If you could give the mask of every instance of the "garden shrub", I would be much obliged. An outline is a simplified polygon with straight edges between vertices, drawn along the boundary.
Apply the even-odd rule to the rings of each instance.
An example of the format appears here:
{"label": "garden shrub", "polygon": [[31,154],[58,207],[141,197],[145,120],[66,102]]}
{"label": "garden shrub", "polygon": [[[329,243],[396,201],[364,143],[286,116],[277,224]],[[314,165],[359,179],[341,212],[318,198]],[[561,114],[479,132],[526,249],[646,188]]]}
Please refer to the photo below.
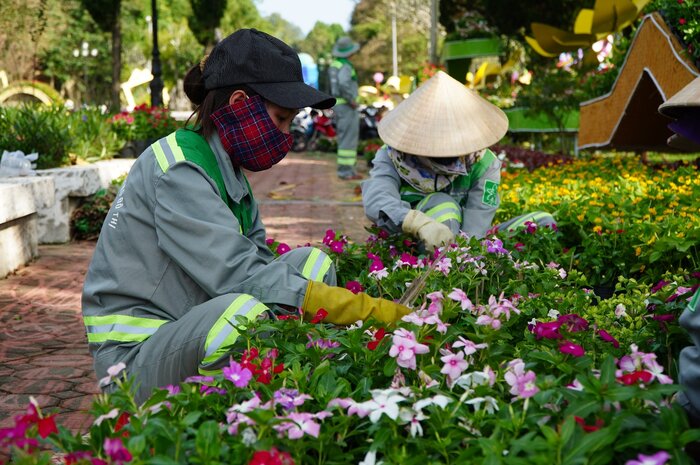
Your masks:
{"label": "garden shrub", "polygon": [[182,126],[181,124],[170,115],[169,110],[163,107],[149,107],[146,103],[138,106],[131,112],[123,111],[113,116],[110,121],[114,132],[119,136],[121,140],[130,141],[148,141],[152,142],[166,136]]}
{"label": "garden shrub", "polygon": [[82,108],[69,114],[69,128],[72,136],[73,144],[70,152],[77,157],[89,162],[112,158],[117,154],[126,141],[116,132],[112,128],[107,116],[98,108]]}
{"label": "garden shrub", "polygon": [[73,140],[68,124],[66,110],[60,106],[25,105],[17,108],[9,107],[0,107],[0,150],[14,151],[19,150],[27,154],[35,152],[39,154],[37,161],[37,169],[44,169],[60,167],[71,164],[69,154]]}
{"label": "garden shrub", "polygon": [[96,240],[98,237],[107,214],[119,190],[126,179],[126,174],[112,181],[111,185],[105,189],[101,189],[94,194],[84,199],[71,215],[71,229],[73,239],[82,240]]}

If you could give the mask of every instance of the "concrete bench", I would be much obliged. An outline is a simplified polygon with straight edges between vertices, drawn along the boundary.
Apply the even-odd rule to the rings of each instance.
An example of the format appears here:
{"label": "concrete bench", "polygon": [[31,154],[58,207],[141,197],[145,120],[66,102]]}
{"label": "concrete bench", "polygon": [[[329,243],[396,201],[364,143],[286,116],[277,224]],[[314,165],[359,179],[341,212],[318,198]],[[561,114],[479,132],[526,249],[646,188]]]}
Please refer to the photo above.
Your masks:
{"label": "concrete bench", "polygon": [[129,172],[135,159],[115,159],[90,164],[44,170],[37,170],[37,176],[0,178],[0,279],[22,265],[27,263],[37,256],[39,244],[65,243],[70,241],[70,217],[83,199],[110,185],[113,180]]}

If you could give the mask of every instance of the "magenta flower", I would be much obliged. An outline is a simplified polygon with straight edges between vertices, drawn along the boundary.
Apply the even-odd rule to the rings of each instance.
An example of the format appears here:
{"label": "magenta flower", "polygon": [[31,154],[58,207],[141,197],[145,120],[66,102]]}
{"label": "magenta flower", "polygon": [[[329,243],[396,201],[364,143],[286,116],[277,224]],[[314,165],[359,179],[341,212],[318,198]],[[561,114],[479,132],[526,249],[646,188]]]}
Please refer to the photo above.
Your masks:
{"label": "magenta flower", "polygon": [[578,315],[576,314],[567,314],[559,316],[557,320],[567,331],[572,332],[577,332],[587,330],[589,323]]}
{"label": "magenta flower", "polygon": [[269,246],[273,245],[275,241],[274,240],[273,238],[267,238],[265,242],[267,246]]}
{"label": "magenta flower", "polygon": [[124,462],[128,462],[132,460],[132,455],[126,448],[120,438],[106,438],[104,441],[104,451],[110,458],[114,463],[120,464]]}
{"label": "magenta flower", "polygon": [[332,229],[328,229],[325,234],[323,241],[322,239],[323,244],[328,245],[330,246],[333,241],[335,240],[335,235],[336,237],[335,231]]}
{"label": "magenta flower", "polygon": [[330,247],[331,251],[335,252],[336,253],[343,253],[344,247],[344,243],[341,241],[335,241],[335,240],[331,242]]}
{"label": "magenta flower", "polygon": [[561,353],[570,354],[576,357],[580,357],[584,355],[585,351],[583,347],[572,342],[567,340],[560,344],[559,349]]}
{"label": "magenta flower", "polygon": [[552,322],[537,322],[532,329],[532,331],[535,335],[537,339],[561,339],[562,335],[558,331],[561,325],[560,321],[554,321]]}
{"label": "magenta flower", "polygon": [[598,334],[602,340],[606,342],[610,342],[615,348],[619,348],[620,345],[618,341],[606,331],[601,329],[599,331],[598,329]]}
{"label": "magenta flower", "polygon": [[280,243],[277,248],[276,251],[279,255],[282,255],[290,251],[291,250],[290,246],[285,243]]}
{"label": "magenta flower", "polygon": [[418,258],[411,255],[405,252],[403,252],[397,262],[397,266],[402,266],[407,265],[413,267],[418,267]]}
{"label": "magenta flower", "polygon": [[348,281],[345,286],[346,288],[355,294],[357,294],[363,291],[363,288],[361,284],[357,281]]}
{"label": "magenta flower", "polygon": [[625,463],[625,465],[663,465],[672,457],[669,453],[665,451],[660,451],[655,454],[650,456],[642,454],[637,455],[638,460],[630,460]]}
{"label": "magenta flower", "polygon": [[252,372],[247,368],[243,368],[240,364],[231,359],[229,367],[224,367],[222,371],[224,378],[234,383],[235,387],[241,388],[246,387],[250,381],[252,377]]}
{"label": "magenta flower", "polygon": [[374,272],[383,270],[385,267],[382,261],[378,258],[375,258],[371,263],[369,268],[370,272]]}

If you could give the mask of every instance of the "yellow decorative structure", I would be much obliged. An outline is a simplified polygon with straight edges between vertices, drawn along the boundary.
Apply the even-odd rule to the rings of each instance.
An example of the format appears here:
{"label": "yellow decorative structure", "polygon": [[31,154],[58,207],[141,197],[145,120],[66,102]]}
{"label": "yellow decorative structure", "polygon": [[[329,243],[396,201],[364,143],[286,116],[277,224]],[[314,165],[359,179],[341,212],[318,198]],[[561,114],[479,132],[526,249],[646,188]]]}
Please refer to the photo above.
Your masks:
{"label": "yellow decorative structure", "polygon": [[532,37],[526,36],[526,41],[538,54],[548,57],[556,57],[561,53],[589,47],[594,43],[612,33],[622,30],[631,24],[650,0],[596,0],[593,9],[582,9],[577,16],[574,25],[573,32],[564,30],[548,25],[540,23],[531,23]]}

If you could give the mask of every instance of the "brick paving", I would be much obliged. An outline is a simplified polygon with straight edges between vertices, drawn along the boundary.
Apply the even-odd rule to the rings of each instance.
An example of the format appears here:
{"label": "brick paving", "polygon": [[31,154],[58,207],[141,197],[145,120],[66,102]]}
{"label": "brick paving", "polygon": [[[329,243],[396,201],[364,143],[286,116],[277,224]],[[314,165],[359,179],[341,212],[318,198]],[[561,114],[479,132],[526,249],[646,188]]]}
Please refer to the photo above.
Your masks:
{"label": "brick paving", "polygon": [[[85,273],[95,246],[95,242],[81,241],[62,245],[44,245],[39,247],[39,258],[0,282],[0,427],[11,426],[14,416],[25,412],[30,396],[35,398],[46,413],[57,413],[57,422],[76,432],[86,429],[91,419],[87,412],[98,389],[89,354],[80,312],[80,297]],[[331,154],[292,154],[268,171],[249,174],[249,179],[269,236],[293,246],[307,243],[318,244],[329,227],[347,235],[352,240],[361,241],[368,237],[364,227],[369,225],[361,207],[358,181],[339,181],[335,174],[335,157]],[[360,172],[366,173],[364,162],[360,160]]]}

